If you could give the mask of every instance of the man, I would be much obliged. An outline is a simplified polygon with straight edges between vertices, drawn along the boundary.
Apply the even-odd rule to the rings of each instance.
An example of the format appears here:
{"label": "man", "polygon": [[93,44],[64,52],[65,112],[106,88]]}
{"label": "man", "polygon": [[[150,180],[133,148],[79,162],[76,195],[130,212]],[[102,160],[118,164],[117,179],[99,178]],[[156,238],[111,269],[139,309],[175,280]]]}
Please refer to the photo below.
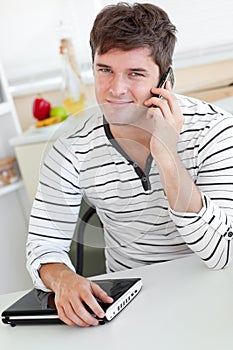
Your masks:
{"label": "man", "polygon": [[104,8],[96,18],[90,37],[93,59],[96,97],[102,111],[90,115],[73,130],[57,140],[45,160],[41,173],[39,186],[32,210],[27,247],[28,267],[36,287],[54,291],[59,316],[66,324],[84,326],[97,325],[98,321],[87,312],[83,305],[84,301],[99,318],[105,315],[96,301],[95,296],[110,304],[112,299],[94,283],[75,273],[68,254],[79,211],[81,200],[84,195],[94,205],[103,224],[106,244],[105,254],[107,271],[115,271],[183,257],[195,252],[210,268],[221,269],[232,262],[233,177],[232,173],[233,119],[231,115],[209,104],[172,93],[169,82],[162,88],[156,88],[161,78],[171,66],[175,40],[175,28],[164,11],[152,4],[140,4],[130,5],[121,3]]}

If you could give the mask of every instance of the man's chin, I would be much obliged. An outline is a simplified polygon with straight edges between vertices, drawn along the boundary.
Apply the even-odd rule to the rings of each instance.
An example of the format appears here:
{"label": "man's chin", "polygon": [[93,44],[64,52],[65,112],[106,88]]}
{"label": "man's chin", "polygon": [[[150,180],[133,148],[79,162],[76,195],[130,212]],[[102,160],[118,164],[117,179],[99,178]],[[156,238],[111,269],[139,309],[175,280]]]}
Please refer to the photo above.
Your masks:
{"label": "man's chin", "polygon": [[122,110],[111,108],[106,108],[106,106],[105,105],[102,109],[104,113],[105,117],[109,124],[120,125],[134,125],[138,124],[139,121],[145,118],[146,114],[146,112],[145,108],[131,105],[131,106],[124,108],[120,109]]}

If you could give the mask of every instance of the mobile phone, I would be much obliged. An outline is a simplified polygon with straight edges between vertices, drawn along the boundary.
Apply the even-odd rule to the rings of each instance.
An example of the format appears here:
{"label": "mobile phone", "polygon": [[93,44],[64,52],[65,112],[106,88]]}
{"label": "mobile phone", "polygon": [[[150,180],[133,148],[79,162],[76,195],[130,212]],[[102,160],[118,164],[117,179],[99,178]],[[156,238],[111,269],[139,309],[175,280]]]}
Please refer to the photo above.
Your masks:
{"label": "mobile phone", "polygon": [[[171,85],[172,88],[174,85],[174,75],[172,67],[169,67],[167,71],[163,74],[157,86],[157,88],[164,88],[167,81],[170,81]],[[160,98],[163,96],[156,94],[151,94],[156,97]]]}

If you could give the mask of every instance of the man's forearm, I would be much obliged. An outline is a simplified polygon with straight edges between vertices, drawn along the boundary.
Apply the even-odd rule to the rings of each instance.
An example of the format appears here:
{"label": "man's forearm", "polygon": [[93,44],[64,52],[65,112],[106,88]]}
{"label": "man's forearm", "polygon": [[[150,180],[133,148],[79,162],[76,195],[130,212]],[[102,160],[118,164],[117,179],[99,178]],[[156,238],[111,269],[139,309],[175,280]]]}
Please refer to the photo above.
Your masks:
{"label": "man's forearm", "polygon": [[158,164],[161,179],[165,193],[169,202],[170,207],[175,211],[180,212],[191,212],[198,213],[203,206],[201,194],[198,188],[194,183],[188,172],[184,166],[177,154],[177,157],[170,157],[166,159],[163,163]]}
{"label": "man's forearm", "polygon": [[65,276],[74,274],[77,275],[66,265],[62,263],[49,263],[47,264],[43,264],[40,269],[39,271],[40,277],[47,288],[48,288],[55,292],[59,287],[60,285],[61,280],[63,280]]}

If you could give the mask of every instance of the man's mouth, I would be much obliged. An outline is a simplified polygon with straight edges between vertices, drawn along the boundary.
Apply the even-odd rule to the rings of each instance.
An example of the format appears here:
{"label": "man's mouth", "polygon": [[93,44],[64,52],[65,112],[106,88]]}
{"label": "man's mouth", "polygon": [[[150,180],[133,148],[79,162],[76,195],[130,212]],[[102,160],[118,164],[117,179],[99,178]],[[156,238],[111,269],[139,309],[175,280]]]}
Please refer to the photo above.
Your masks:
{"label": "man's mouth", "polygon": [[106,101],[108,102],[106,103],[114,107],[114,106],[116,107],[120,107],[118,108],[122,107],[127,106],[133,103],[133,101],[131,100],[117,100],[107,99]]}

